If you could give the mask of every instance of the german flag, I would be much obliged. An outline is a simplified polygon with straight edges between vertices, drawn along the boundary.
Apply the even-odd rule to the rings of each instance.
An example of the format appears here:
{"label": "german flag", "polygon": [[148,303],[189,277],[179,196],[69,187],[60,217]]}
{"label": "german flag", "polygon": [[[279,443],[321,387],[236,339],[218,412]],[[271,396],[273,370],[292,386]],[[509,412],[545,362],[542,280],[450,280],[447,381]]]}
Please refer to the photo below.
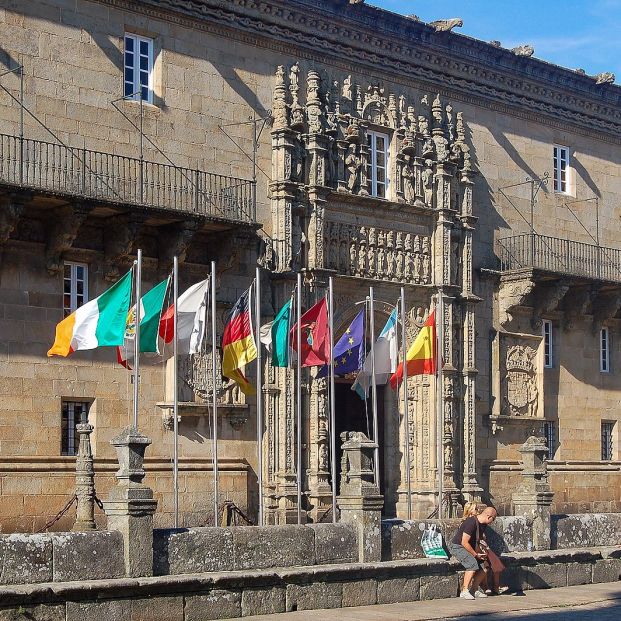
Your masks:
{"label": "german flag", "polygon": [[237,383],[244,394],[251,395],[256,393],[254,386],[247,380],[242,371],[243,367],[257,358],[257,349],[253,334],[250,307],[251,289],[248,289],[238,300],[230,312],[224,330],[222,341],[223,356],[222,361],[222,374]]}

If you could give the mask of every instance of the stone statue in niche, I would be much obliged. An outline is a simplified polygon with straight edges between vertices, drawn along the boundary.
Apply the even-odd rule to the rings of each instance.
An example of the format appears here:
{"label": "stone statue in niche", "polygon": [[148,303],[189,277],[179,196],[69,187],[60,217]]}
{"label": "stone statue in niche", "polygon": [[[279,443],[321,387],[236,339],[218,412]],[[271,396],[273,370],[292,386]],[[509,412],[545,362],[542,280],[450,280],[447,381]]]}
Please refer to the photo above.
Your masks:
{"label": "stone statue in niche", "polygon": [[423,276],[423,257],[421,253],[421,243],[420,236],[416,235],[414,239],[414,281],[418,283],[422,282]]}
{"label": "stone statue in niche", "polygon": [[404,247],[405,253],[404,278],[406,282],[413,282],[413,268],[414,270],[413,262],[414,260],[412,254],[412,237],[410,233],[407,233],[405,237]]}
{"label": "stone statue in niche", "polygon": [[349,248],[349,266],[348,273],[354,275],[357,273],[358,261],[358,244],[359,236],[358,232],[354,228],[351,232],[351,236]]}
{"label": "stone statue in niche", "polygon": [[365,227],[361,227],[359,235],[358,262],[357,271],[357,275],[362,276],[366,274],[367,264],[367,255],[366,251],[367,239],[366,237],[367,233]]}
{"label": "stone statue in niche", "polygon": [[428,284],[430,283],[431,267],[431,262],[430,237],[423,237],[422,243],[423,261],[423,266],[422,279],[423,283]]}
{"label": "stone statue in niche", "polygon": [[345,165],[347,172],[347,187],[350,192],[354,193],[359,186],[359,174],[361,169],[362,163],[361,159],[358,155],[357,150],[357,146],[355,143],[351,143],[348,148],[345,158]]}
{"label": "stone statue in niche", "polygon": [[292,152],[291,175],[291,180],[295,182],[304,183],[304,162],[306,155],[305,149],[298,139],[297,141],[296,139],[294,148]]}
{"label": "stone statue in niche", "polygon": [[380,230],[378,234],[378,241],[377,264],[377,277],[382,278],[386,275],[385,262],[385,247],[386,231]]}
{"label": "stone statue in niche", "polygon": [[504,383],[505,384],[504,397],[505,414],[513,416],[537,417],[539,392],[536,384],[535,351],[532,347],[525,345],[513,345],[507,349]]}
{"label": "stone statue in niche", "polygon": [[429,159],[425,161],[425,167],[422,173],[422,182],[424,194],[424,201],[427,206],[432,207],[433,205],[433,170],[432,168],[433,162]]}
{"label": "stone statue in niche", "polygon": [[403,189],[404,198],[408,203],[412,203],[416,200],[415,183],[415,172],[413,167],[411,158],[407,156],[402,169]]}
{"label": "stone statue in niche", "polygon": [[339,241],[339,258],[340,266],[341,270],[348,274],[350,273],[349,252],[348,242],[349,232],[349,226],[342,223],[341,228],[341,233]]}
{"label": "stone statue in niche", "polygon": [[304,112],[302,107],[299,102],[299,64],[295,63],[290,69],[289,80],[289,88],[292,100],[291,109],[291,126],[294,128],[302,128],[304,124]]}
{"label": "stone statue in niche", "polygon": [[459,246],[459,240],[453,239],[451,241],[451,271],[450,269],[451,284],[458,285],[458,280],[460,259]]}

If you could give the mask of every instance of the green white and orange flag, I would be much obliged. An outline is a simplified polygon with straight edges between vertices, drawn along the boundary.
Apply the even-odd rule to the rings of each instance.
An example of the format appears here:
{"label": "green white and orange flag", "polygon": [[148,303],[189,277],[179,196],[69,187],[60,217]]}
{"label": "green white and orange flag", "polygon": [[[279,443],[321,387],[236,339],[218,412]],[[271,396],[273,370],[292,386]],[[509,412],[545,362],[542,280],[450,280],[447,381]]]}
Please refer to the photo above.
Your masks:
{"label": "green white and orange flag", "polygon": [[56,334],[54,343],[47,355],[51,357],[56,355],[65,357],[77,350],[90,350],[105,346],[119,346],[123,344],[125,332],[127,316],[131,299],[132,287],[132,270],[131,270],[114,285],[100,296],[82,306],[59,323],[56,328]]}
{"label": "green white and orange flag", "polygon": [[251,289],[248,289],[238,300],[230,312],[224,330],[222,341],[222,374],[237,383],[244,394],[251,395],[256,393],[254,386],[247,380],[242,371],[243,367],[257,358],[257,349],[253,333],[250,307]]}
{"label": "green white and orange flag", "polygon": [[[436,373],[436,332],[435,309],[429,316],[413,342],[406,355],[408,377],[416,375],[428,374],[431,375]],[[390,377],[390,382],[393,389],[397,389],[403,379],[403,362],[400,362],[395,373]]]}

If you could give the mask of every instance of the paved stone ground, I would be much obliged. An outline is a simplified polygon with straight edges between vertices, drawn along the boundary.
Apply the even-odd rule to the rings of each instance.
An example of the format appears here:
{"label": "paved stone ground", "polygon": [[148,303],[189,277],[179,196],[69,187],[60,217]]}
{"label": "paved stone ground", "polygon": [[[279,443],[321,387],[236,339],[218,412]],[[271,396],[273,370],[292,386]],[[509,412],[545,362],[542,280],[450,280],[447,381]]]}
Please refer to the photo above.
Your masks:
{"label": "paved stone ground", "polygon": [[472,601],[459,600],[458,598],[407,603],[326,610],[304,611],[271,615],[244,617],[242,621],[424,621],[428,620],[491,621],[511,620],[548,621],[582,621],[594,619],[598,621],[621,621],[621,582],[529,591],[522,594],[515,594]]}

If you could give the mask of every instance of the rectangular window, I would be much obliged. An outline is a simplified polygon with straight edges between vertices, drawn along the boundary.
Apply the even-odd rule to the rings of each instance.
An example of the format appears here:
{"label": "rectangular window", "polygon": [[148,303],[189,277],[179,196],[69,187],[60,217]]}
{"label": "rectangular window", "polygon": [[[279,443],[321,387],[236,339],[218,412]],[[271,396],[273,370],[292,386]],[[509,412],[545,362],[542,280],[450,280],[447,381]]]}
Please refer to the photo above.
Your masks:
{"label": "rectangular window", "polygon": [[142,100],[148,103],[153,103],[153,39],[126,33],[125,38],[124,65],[124,97],[129,99]]}
{"label": "rectangular window", "polygon": [[605,373],[610,373],[609,347],[609,329],[605,327],[601,329],[600,336],[600,372]]}
{"label": "rectangular window", "polygon": [[554,459],[557,447],[557,426],[556,422],[550,421],[545,421],[544,424],[544,434],[546,441],[548,452],[547,458],[550,460]]}
{"label": "rectangular window", "polygon": [[88,265],[78,263],[64,262],[64,269],[63,294],[63,305],[65,317],[76,311],[81,306],[88,301]]}
{"label": "rectangular window", "polygon": [[77,454],[78,448],[78,436],[76,432],[76,425],[82,422],[88,422],[88,411],[90,406],[90,402],[63,401],[62,406],[61,433],[61,455],[73,456]]}
{"label": "rectangular window", "polygon": [[569,193],[569,148],[564,146],[554,145],[553,150],[554,187],[554,191],[560,193]]}
{"label": "rectangular window", "polygon": [[544,368],[553,368],[553,341],[552,322],[549,320],[543,320],[543,325],[542,329],[544,342]]}
{"label": "rectangular window", "polygon": [[386,198],[388,182],[387,176],[388,156],[388,149],[389,139],[387,135],[368,130],[367,135],[369,150],[369,163],[367,169],[367,175],[369,183],[369,188],[371,196],[382,198]]}
{"label": "rectangular window", "polygon": [[601,426],[601,459],[604,461],[608,461],[613,460],[614,442],[614,432],[615,422],[602,421]]}

